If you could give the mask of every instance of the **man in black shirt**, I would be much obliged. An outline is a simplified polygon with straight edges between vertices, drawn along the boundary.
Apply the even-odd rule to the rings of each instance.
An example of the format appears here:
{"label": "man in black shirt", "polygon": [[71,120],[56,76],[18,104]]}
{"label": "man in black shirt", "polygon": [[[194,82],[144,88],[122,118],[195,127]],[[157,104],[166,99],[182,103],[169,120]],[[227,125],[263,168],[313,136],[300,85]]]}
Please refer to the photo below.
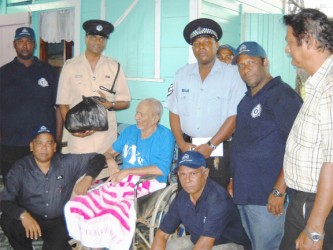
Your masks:
{"label": "man in black shirt", "polygon": [[56,144],[54,136],[47,127],[42,126],[36,133],[33,139],[30,143],[30,149],[33,153],[17,161],[10,170],[7,175],[5,188],[0,194],[0,207],[2,212],[0,223],[3,230],[8,238],[11,245],[14,249],[32,249],[32,240],[42,236],[44,242],[43,249],[71,249],[68,243],[69,238],[63,214],[63,210],[65,203],[69,200],[74,187],[75,183],[79,177],[85,174],[85,176],[75,187],[76,194],[85,194],[95,178],[107,163],[104,156],[96,153],[75,155],[73,154],[55,154],[56,150]]}

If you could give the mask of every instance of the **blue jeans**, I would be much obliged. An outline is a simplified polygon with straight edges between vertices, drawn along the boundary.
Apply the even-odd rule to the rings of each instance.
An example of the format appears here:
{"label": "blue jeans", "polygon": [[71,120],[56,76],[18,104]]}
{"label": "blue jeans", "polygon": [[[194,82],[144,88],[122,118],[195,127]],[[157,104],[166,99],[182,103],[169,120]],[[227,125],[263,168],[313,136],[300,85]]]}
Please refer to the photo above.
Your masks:
{"label": "blue jeans", "polygon": [[274,216],[268,212],[266,206],[254,205],[237,205],[241,216],[242,224],[251,242],[253,250],[278,250],[280,245],[281,240],[283,236],[284,228],[284,224],[286,212],[287,205],[285,205],[283,215],[279,216]]}

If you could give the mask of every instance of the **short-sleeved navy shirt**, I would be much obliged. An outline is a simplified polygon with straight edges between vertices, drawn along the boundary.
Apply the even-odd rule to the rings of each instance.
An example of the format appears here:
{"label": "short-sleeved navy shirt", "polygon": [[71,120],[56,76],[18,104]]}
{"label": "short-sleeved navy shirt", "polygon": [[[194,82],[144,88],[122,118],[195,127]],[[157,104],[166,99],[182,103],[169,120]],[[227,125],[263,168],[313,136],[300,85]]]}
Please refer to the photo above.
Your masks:
{"label": "short-sleeved navy shirt", "polygon": [[181,190],[172,203],[160,226],[160,229],[167,234],[172,234],[180,224],[184,225],[186,230],[191,236],[191,241],[195,244],[201,236],[211,237],[216,239],[214,245],[222,244],[232,242],[239,244],[248,244],[249,240],[242,226],[239,211],[226,190],[214,181],[208,178],[204,190],[195,206],[191,201],[188,193],[183,190]]}
{"label": "short-sleeved navy shirt", "polygon": [[46,126],[53,131],[55,131],[55,104],[59,74],[53,67],[45,63],[41,62],[38,58],[34,57],[32,65],[26,67],[16,59],[0,68],[0,118],[0,129],[2,137],[1,144],[12,146],[28,146],[32,136],[32,132],[42,125]]}
{"label": "short-sleeved navy shirt", "polygon": [[256,95],[252,96],[250,90],[246,94],[239,104],[237,110],[236,127],[231,146],[231,166],[233,174],[233,186],[234,202],[239,205],[266,205],[268,197],[274,186],[282,169],[286,141],[291,128],[300,108],[302,104],[302,100],[294,90],[288,85],[282,81],[280,77],[276,77],[267,83]]}

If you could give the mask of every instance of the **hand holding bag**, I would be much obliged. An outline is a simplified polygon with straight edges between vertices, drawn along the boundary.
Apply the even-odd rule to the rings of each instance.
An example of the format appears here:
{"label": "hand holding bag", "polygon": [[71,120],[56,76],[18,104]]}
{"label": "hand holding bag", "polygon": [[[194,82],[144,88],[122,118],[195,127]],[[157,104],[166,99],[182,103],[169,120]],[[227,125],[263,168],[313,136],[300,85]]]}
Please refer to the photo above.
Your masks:
{"label": "hand holding bag", "polygon": [[104,98],[97,96],[93,96],[87,97],[83,96],[83,100],[68,111],[66,115],[65,124],[65,128],[71,133],[79,132],[83,132],[89,130],[100,131],[104,131],[108,130],[108,126],[107,111],[103,105],[99,102],[105,102]]}

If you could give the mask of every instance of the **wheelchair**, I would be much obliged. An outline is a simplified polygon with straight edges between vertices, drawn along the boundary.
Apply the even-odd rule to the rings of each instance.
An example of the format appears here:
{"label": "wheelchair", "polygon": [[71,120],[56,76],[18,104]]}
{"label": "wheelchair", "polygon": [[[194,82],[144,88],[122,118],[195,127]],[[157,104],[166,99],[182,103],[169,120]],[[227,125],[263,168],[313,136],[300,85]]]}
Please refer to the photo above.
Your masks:
{"label": "wheelchair", "polygon": [[[138,197],[138,188],[141,183],[151,180],[157,177],[153,175],[147,175],[145,176],[141,176],[134,186],[134,208],[136,212],[136,225],[130,249],[133,250],[147,250],[151,248],[155,233],[158,228],[172,201],[175,197],[177,193],[177,183],[172,180],[169,175],[169,182],[170,184],[163,188],[146,195]],[[103,183],[108,177],[108,169],[106,168],[96,177],[97,183],[90,188],[94,189],[103,184]],[[74,250],[87,250],[91,249],[84,246],[79,242],[71,239],[70,244]]]}
{"label": "wheelchair", "polygon": [[131,249],[134,250],[141,250],[150,249],[152,243],[154,238],[155,233],[159,226],[161,222],[163,217],[167,212],[172,201],[175,197],[177,193],[177,183],[172,183],[164,188],[156,191],[150,194],[137,198],[137,188],[139,184],[147,180],[154,178],[156,176],[143,176],[136,184],[134,190],[134,204],[137,215],[136,227],[135,232],[133,237]]}

